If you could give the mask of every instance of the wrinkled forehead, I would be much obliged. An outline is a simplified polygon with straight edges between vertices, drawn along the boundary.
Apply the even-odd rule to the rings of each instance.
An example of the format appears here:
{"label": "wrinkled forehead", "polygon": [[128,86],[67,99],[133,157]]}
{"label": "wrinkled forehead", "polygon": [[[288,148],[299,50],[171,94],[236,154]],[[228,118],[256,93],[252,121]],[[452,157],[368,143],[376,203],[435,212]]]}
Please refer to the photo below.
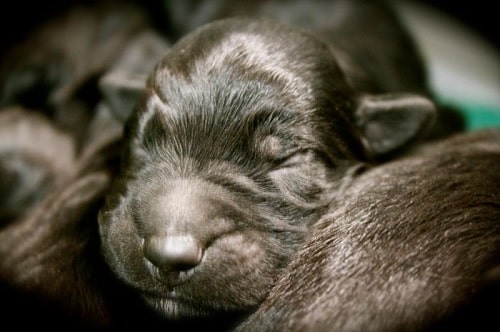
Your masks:
{"label": "wrinkled forehead", "polygon": [[151,167],[157,162],[165,166],[165,160],[169,166],[164,171],[173,176],[193,172],[203,172],[210,168],[210,161],[227,162],[252,170],[261,158],[280,159],[293,151],[311,148],[318,148],[321,143],[316,136],[318,131],[315,127],[316,121],[311,121],[307,112],[298,112],[273,97],[273,89],[246,82],[234,83],[230,85],[217,83],[221,88],[213,90],[213,84],[207,85],[199,82],[180,92],[183,95],[170,102],[162,99],[154,92],[147,100],[147,110],[139,120],[133,140],[133,146],[140,146],[142,151],[148,155]]}
{"label": "wrinkled forehead", "polygon": [[279,86],[261,82],[256,80],[247,80],[233,79],[226,77],[220,77],[207,80],[202,79],[187,83],[180,83],[181,88],[163,93],[150,89],[142,106],[142,114],[139,119],[137,135],[144,138],[150,137],[156,141],[163,137],[178,146],[189,144],[194,144],[199,148],[208,146],[211,150],[223,140],[225,148],[231,148],[229,142],[239,144],[257,135],[269,135],[296,140],[301,140],[301,136],[310,137],[314,130],[311,112],[304,111],[298,106],[299,102],[292,98],[283,98],[283,89]]}

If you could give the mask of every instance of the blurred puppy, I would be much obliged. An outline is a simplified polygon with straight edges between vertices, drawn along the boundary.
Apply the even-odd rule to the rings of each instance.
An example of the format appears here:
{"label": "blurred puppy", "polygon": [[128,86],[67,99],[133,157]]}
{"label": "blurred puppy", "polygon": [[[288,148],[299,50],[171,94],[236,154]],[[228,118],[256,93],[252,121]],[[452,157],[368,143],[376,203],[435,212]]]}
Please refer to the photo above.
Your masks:
{"label": "blurred puppy", "polygon": [[71,176],[75,169],[76,159],[75,145],[72,137],[54,126],[46,117],[39,113],[21,108],[11,108],[0,111],[0,190],[1,194],[0,207],[0,224],[5,224],[26,214],[51,191],[60,186]]}
{"label": "blurred puppy", "polygon": [[38,25],[23,38],[15,43],[0,57],[0,105],[4,107],[20,105],[43,112],[60,128],[71,134],[78,145],[94,113],[95,107],[102,97],[98,85],[99,78],[115,63],[130,41],[138,34],[150,28],[147,15],[141,8],[128,2],[121,2],[118,7],[112,0],[93,4],[83,4],[70,7]]}
{"label": "blurred puppy", "polygon": [[[101,205],[117,160],[116,146],[121,136],[121,126],[113,122],[103,105],[90,126],[86,148],[77,153],[72,136],[60,130],[41,113],[19,108],[4,109],[0,114],[0,215],[2,223],[0,229],[0,305],[3,309],[5,325],[13,324],[20,329],[37,327],[85,331],[110,328],[112,311],[108,302],[127,300],[127,309],[133,308],[133,301],[128,299],[126,292],[116,286],[116,280],[110,276],[99,252],[96,214]],[[20,312],[30,319],[18,320]]]}

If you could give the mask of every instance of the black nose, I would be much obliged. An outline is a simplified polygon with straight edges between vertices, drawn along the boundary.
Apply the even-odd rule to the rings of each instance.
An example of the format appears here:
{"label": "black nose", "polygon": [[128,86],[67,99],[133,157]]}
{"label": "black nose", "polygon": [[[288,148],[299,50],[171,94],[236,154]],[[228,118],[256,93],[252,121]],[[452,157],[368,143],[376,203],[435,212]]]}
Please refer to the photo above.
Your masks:
{"label": "black nose", "polygon": [[161,270],[178,271],[186,271],[198,265],[201,261],[203,252],[202,248],[196,240],[191,235],[177,235],[175,236],[151,236],[145,239],[143,251],[144,255],[147,259]]}

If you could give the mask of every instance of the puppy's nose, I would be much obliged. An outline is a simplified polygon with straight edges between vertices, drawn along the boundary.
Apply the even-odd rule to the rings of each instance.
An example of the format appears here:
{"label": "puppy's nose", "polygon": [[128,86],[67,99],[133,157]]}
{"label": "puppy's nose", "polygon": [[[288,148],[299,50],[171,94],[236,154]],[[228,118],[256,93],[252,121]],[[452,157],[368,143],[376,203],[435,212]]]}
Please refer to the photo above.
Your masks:
{"label": "puppy's nose", "polygon": [[178,235],[174,236],[151,236],[145,239],[143,251],[144,255],[147,259],[161,270],[178,271],[186,271],[196,266],[201,262],[203,251],[199,243],[190,235]]}

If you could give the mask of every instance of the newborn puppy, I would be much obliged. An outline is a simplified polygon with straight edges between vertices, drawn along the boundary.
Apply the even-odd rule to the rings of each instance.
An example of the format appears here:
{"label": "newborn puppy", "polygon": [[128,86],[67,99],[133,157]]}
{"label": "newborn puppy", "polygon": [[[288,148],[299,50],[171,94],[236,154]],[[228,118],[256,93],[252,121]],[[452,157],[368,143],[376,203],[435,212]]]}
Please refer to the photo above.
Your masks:
{"label": "newborn puppy", "polygon": [[498,315],[500,288],[500,129],[460,135],[428,147],[412,156],[381,165],[361,174],[334,200],[325,214],[311,230],[311,234],[292,259],[265,301],[254,314],[239,327],[236,331],[365,331],[482,330],[494,330],[498,328]]}
{"label": "newborn puppy", "polygon": [[[47,193],[45,199],[28,211],[24,215],[0,230],[0,305],[4,314],[3,322],[22,330],[42,327],[55,330],[65,330],[88,331],[109,326],[110,314],[107,302],[120,298],[120,293],[113,294],[114,284],[108,282],[106,270],[99,255],[95,222],[92,212],[97,209],[109,181],[109,175],[104,172],[95,172],[90,174],[83,175],[66,182],[64,186]],[[19,319],[20,314],[24,315],[25,319]]]}
{"label": "newborn puppy", "polygon": [[335,49],[309,33],[265,19],[227,19],[211,23],[190,34],[171,47],[152,73],[141,102],[127,124],[126,137],[128,141],[122,164],[123,168],[99,216],[102,251],[107,262],[118,278],[138,293],[148,305],[160,315],[168,319],[204,317],[252,311],[260,304],[308,230],[324,213],[361,163],[404,147],[413,142],[427,129],[434,115],[433,103],[418,95],[392,93],[368,95],[353,89],[337,62]]}
{"label": "newborn puppy", "polygon": [[[92,122],[84,149],[76,154],[72,137],[58,129],[40,113],[17,108],[2,110],[0,115],[0,215],[2,222],[0,229],[0,306],[4,315],[3,323],[21,329],[43,328],[55,330],[96,331],[108,331],[111,327],[127,325],[129,319],[123,317],[142,317],[136,303],[110,274],[100,255],[97,224],[97,211],[102,204],[117,157],[116,146],[119,141],[121,125],[116,124],[103,105]],[[18,320],[21,313],[26,319]]]}

